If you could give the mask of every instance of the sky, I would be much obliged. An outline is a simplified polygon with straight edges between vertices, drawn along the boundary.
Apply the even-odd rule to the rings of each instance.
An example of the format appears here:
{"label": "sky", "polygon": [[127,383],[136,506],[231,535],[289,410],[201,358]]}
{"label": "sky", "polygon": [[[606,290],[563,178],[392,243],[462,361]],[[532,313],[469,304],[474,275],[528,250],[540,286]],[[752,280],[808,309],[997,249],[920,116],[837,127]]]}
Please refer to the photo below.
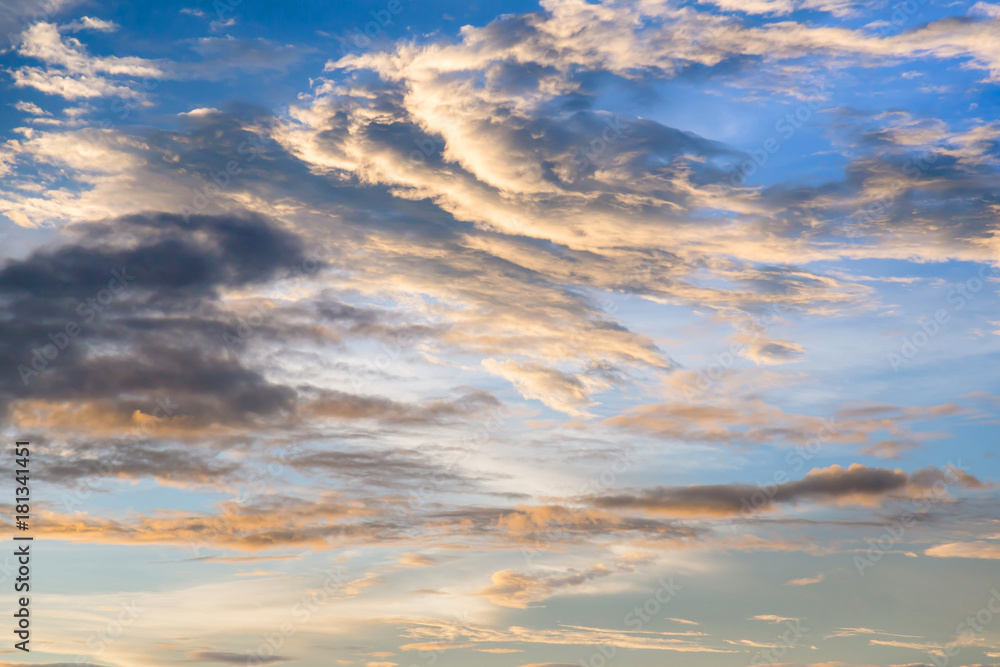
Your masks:
{"label": "sky", "polygon": [[[1000,354],[1000,3],[816,0],[547,0],[536,2],[380,0],[369,2],[3,0],[0,8],[0,428],[6,442],[32,442],[32,649],[23,654],[5,628],[0,666],[351,665],[359,667],[1000,666],[1000,382],[995,371]],[[15,607],[13,554],[0,557],[4,615]],[[13,532],[14,480],[6,473],[0,486],[5,522]]]}

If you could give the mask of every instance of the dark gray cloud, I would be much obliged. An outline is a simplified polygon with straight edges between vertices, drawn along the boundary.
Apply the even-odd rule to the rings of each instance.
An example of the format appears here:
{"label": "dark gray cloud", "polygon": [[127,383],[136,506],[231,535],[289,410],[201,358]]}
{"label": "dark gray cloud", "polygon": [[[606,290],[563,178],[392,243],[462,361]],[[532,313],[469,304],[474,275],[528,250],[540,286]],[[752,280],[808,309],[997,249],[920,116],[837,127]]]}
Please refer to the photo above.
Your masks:
{"label": "dark gray cloud", "polygon": [[162,213],[130,216],[97,223],[82,224],[72,228],[77,240],[51,250],[38,250],[24,260],[10,262],[0,270],[0,294],[21,297],[38,297],[48,299],[85,299],[105,288],[117,270],[128,278],[128,286],[149,297],[188,296],[212,296],[219,287],[237,287],[267,281],[303,263],[306,259],[301,241],[262,216],[250,213],[215,216],[184,216]]}
{"label": "dark gray cloud", "polygon": [[[4,306],[0,342],[0,415],[24,407],[17,416],[36,442],[47,442],[46,433],[66,433],[70,449],[48,448],[47,478],[64,484],[99,474],[132,478],[150,476],[172,481],[223,482],[240,469],[235,463],[218,459],[218,451],[200,445],[196,454],[167,442],[212,426],[300,428],[305,420],[372,420],[381,425],[431,425],[464,418],[500,405],[491,395],[470,389],[455,397],[411,403],[301,385],[293,387],[269,381],[243,351],[263,340],[288,345],[295,339],[337,346],[341,336],[366,337],[385,341],[414,340],[433,334],[433,328],[397,321],[382,311],[350,305],[325,292],[314,300],[274,308],[244,341],[240,327],[247,313],[230,312],[219,298],[220,291],[300,277],[308,264],[302,240],[260,215],[190,216],[146,214],[73,226],[62,245],[38,251],[0,266],[0,301]],[[397,469],[421,470],[416,455],[401,455]],[[136,415],[150,423],[152,427],[135,431]],[[107,433],[105,441],[88,440],[86,432]],[[350,462],[363,467],[364,452],[356,452]],[[315,461],[329,471],[337,467],[332,460]],[[428,473],[434,467],[424,460],[422,471]],[[164,405],[174,406],[168,414],[157,408]]]}
{"label": "dark gray cloud", "polygon": [[18,398],[61,401],[124,398],[119,409],[133,411],[135,398],[200,398],[190,402],[227,419],[250,413],[266,414],[290,408],[294,391],[275,385],[221,352],[225,324],[219,318],[218,289],[258,284],[288,275],[306,259],[299,240],[259,215],[193,216],[188,223],[178,215],[153,214],[83,225],[74,229],[75,239],[56,248],[37,251],[22,260],[10,260],[0,270],[0,301],[5,307],[0,343],[0,412]]}
{"label": "dark gray cloud", "polygon": [[489,393],[475,390],[465,394],[454,400],[436,400],[419,403],[403,403],[382,397],[357,395],[335,390],[322,389],[313,391],[306,408],[310,414],[319,417],[331,417],[347,419],[377,419],[383,422],[393,424],[434,423],[448,418],[478,413],[490,408],[500,407],[499,401]]}
{"label": "dark gray cloud", "polygon": [[43,446],[36,449],[36,456],[40,462],[38,476],[46,481],[69,484],[88,477],[104,477],[129,478],[154,477],[162,481],[173,482],[219,483],[229,478],[241,468],[236,462],[213,460],[213,452],[202,449],[197,450],[196,456],[191,448],[170,447],[153,442],[129,442],[121,441],[109,443],[101,441],[94,443],[74,443],[72,449],[58,454],[51,448]]}
{"label": "dark gray cloud", "polygon": [[273,655],[268,657],[260,656],[255,656],[248,661],[248,655],[245,653],[241,653],[222,651],[199,651],[189,654],[189,661],[196,661],[213,662],[223,664],[241,665],[250,664],[268,665],[289,662],[297,658],[287,656]]}
{"label": "dark gray cloud", "polygon": [[884,468],[873,468],[856,464],[846,468],[836,466],[814,471],[803,479],[763,487],[741,484],[693,485],[680,487],[657,487],[632,494],[612,494],[589,498],[595,506],[612,509],[637,509],[681,515],[702,515],[729,516],[751,510],[764,509],[773,504],[795,504],[801,502],[834,502],[840,499],[859,496],[874,499],[893,496],[925,495],[936,483],[949,484],[956,483],[963,488],[978,488],[983,485],[978,479],[963,472],[960,476],[931,467],[909,474],[903,471]]}
{"label": "dark gray cloud", "polygon": [[472,481],[449,465],[437,463],[432,459],[414,450],[395,449],[388,450],[319,451],[285,459],[283,463],[305,474],[313,476],[319,475],[334,476],[349,480],[355,485],[359,484],[389,488],[415,487],[429,481],[435,484],[446,485],[449,490],[457,488],[468,490]]}

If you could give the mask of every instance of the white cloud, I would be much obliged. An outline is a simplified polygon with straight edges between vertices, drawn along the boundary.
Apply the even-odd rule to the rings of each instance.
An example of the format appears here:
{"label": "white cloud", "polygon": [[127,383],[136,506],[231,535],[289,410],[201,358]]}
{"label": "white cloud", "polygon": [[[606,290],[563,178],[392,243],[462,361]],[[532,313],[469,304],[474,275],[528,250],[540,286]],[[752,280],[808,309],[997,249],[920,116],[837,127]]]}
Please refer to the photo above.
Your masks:
{"label": "white cloud", "polygon": [[551,408],[576,416],[589,416],[584,408],[594,405],[588,394],[610,387],[609,382],[582,374],[567,373],[537,362],[519,362],[512,360],[500,361],[490,358],[482,362],[484,368],[491,373],[505,378],[514,384],[520,394],[526,398],[538,400]]}
{"label": "white cloud", "polygon": [[34,25],[23,33],[19,54],[25,57],[38,59],[49,65],[59,66],[71,74],[90,75],[103,74],[158,78],[165,76],[162,66],[156,62],[136,57],[96,56],[89,55],[81,43],[76,38],[63,38],[55,24],[41,22]]}
{"label": "white cloud", "polygon": [[14,105],[17,110],[37,116],[51,116],[52,114],[40,108],[40,107],[33,103],[25,101],[19,101]]}
{"label": "white cloud", "polygon": [[42,61],[44,67],[28,65],[12,71],[12,75],[16,86],[34,88],[48,94],[58,95],[68,99],[92,98],[108,96],[116,96],[128,98],[143,98],[145,94],[135,88],[127,79],[141,77],[146,81],[166,78],[168,75],[162,63],[136,57],[90,56],[79,39],[62,36],[54,23],[39,22],[22,32],[19,53],[23,57]]}
{"label": "white cloud", "polygon": [[976,15],[994,18],[1000,18],[1000,5],[983,2],[978,2],[970,8],[969,13],[972,15]]}
{"label": "white cloud", "polygon": [[113,32],[118,30],[119,26],[115,22],[86,16],[61,26],[62,31],[75,32],[89,30],[100,32]]}

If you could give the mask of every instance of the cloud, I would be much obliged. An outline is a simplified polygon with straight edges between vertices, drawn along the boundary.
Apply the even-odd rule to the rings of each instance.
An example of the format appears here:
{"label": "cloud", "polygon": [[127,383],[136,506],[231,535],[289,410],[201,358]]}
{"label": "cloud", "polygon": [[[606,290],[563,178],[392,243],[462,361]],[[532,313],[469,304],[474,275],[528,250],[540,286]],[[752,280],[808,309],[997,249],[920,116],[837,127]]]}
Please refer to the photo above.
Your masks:
{"label": "cloud", "polygon": [[[112,82],[107,76],[137,78],[148,80],[164,79],[168,76],[163,64],[136,57],[91,56],[76,38],[64,38],[55,23],[37,22],[23,32],[18,50],[23,57],[41,61],[46,67],[24,66],[12,72],[17,87],[32,87],[46,93],[60,95],[68,99],[89,98],[116,94],[125,97],[142,97],[141,93],[128,86]],[[84,19],[78,24],[70,24],[69,29],[110,29],[114,25],[93,19]]]}
{"label": "cloud", "polygon": [[[113,544],[159,544],[201,549],[220,548],[254,552],[269,550],[308,547],[324,549],[338,542],[364,542],[375,539],[391,540],[393,535],[401,536],[401,527],[387,523],[365,526],[350,519],[377,511],[336,496],[328,496],[313,500],[274,496],[255,498],[250,504],[222,503],[218,514],[199,514],[176,512],[130,517],[127,521],[87,516],[80,513],[63,515],[50,513],[39,516],[39,531],[55,539]],[[358,581],[343,588],[344,595],[355,595]],[[364,586],[371,585],[374,581],[365,581]]]}
{"label": "cloud", "polygon": [[8,47],[16,46],[21,31],[40,20],[48,20],[52,17],[80,3],[76,0],[7,0],[0,9],[0,38],[3,42],[0,46],[0,53],[4,52]]}
{"label": "cloud", "polygon": [[582,374],[568,374],[536,362],[521,363],[511,360],[501,362],[490,358],[483,361],[484,368],[490,372],[508,379],[516,386],[520,394],[526,398],[538,400],[552,408],[576,416],[584,416],[588,414],[583,408],[594,404],[589,398],[590,393],[608,388],[610,384],[607,380]]}
{"label": "cloud", "polygon": [[204,484],[219,484],[227,480],[241,468],[237,462],[214,459],[210,452],[199,452],[199,456],[193,456],[190,448],[170,448],[148,443],[143,444],[120,442],[107,444],[102,441],[97,443],[75,443],[72,449],[57,453],[54,448],[44,447],[39,450],[39,458],[45,461],[45,468],[40,477],[47,481],[64,484],[72,484],[89,477],[133,478],[149,477],[165,484],[188,482]]}
{"label": "cloud", "polygon": [[896,634],[885,632],[880,630],[861,627],[856,628],[841,628],[826,638],[833,638],[857,636],[868,635],[877,635],[919,639],[922,636]]}
{"label": "cloud", "polygon": [[[931,21],[891,37],[821,24],[816,11],[845,17],[862,8],[840,0],[722,0],[694,5],[546,0],[539,10],[460,30],[454,40],[427,35],[335,61],[280,113],[182,95],[151,123],[88,131],[86,107],[53,117],[36,105],[17,105],[26,128],[0,149],[5,185],[0,210],[47,246],[12,245],[0,268],[0,368],[31,367],[34,351],[57,342],[67,322],[123,268],[137,276],[27,385],[16,372],[0,378],[2,421],[34,441],[43,481],[70,486],[104,473],[113,507],[39,514],[38,531],[47,538],[99,545],[208,549],[238,554],[196,557],[205,567],[229,573],[256,560],[284,558],[279,569],[309,568],[332,557],[365,559],[375,544],[381,569],[342,586],[320,624],[362,644],[406,633],[402,651],[620,648],[746,654],[773,639],[723,639],[707,633],[572,626],[526,627],[546,601],[620,588],[634,562],[613,560],[628,549],[654,553],[698,577],[724,579],[733,551],[759,549],[830,553],[863,549],[856,532],[881,530],[896,501],[926,497],[941,482],[954,493],[988,490],[987,482],[949,467],[913,471],[903,458],[934,438],[942,419],[987,419],[950,403],[913,408],[868,402],[828,405],[829,394],[799,390],[828,360],[840,317],[879,318],[871,340],[890,325],[896,287],[929,284],[839,269],[856,260],[871,274],[900,259],[932,272],[932,261],[995,259],[997,125],[991,121],[950,121],[908,113],[834,107],[842,91],[805,92],[811,80],[845,81],[915,67],[914,60],[995,70],[994,21]],[[24,34],[14,84],[81,100],[113,95],[153,103],[138,81],[281,74],[309,50],[262,39],[196,39],[173,44],[188,51],[177,61],[105,55],[113,36],[69,32],[113,27],[87,18],[67,25],[50,17]],[[828,105],[812,118],[832,149],[783,183],[781,167],[758,186],[732,178],[748,154],[715,138],[736,135],[757,116],[722,123],[695,106],[705,137],[660,120],[680,116],[629,110],[633,95],[671,95],[693,83],[771,108],[806,99]],[[799,469],[774,485],[676,483],[710,467],[717,482],[747,454],[781,457],[817,439],[831,445],[822,456],[845,465]],[[126,510],[133,481],[194,488],[179,507]],[[704,392],[686,396],[716,344],[732,353],[733,368]],[[715,519],[740,515],[759,497],[765,514],[730,540],[719,536]],[[980,511],[977,500],[947,498],[923,523]],[[644,454],[621,474],[607,454],[621,442],[635,443]],[[205,646],[182,646],[180,658],[227,663],[235,654]],[[971,540],[930,547],[928,557],[992,552]],[[499,558],[529,546],[550,554],[523,571]],[[851,454],[903,459],[903,469],[849,465]],[[355,662],[393,659],[383,646],[353,646]],[[844,219],[884,200],[881,210],[845,236]],[[457,596],[487,623],[451,622]],[[411,617],[368,625],[388,609],[408,609]],[[273,619],[293,606],[242,605]],[[913,178],[911,160],[922,153],[936,161]],[[762,631],[792,618],[759,614]],[[862,504],[846,521],[826,508]],[[155,413],[165,399],[178,406],[170,416]],[[547,568],[561,552],[582,558]],[[765,325],[753,322],[776,309],[784,315]],[[526,653],[518,663],[558,655]]]}
{"label": "cloud", "polygon": [[699,0],[699,4],[711,4],[725,11],[736,11],[748,14],[773,15],[786,15],[795,11],[812,10],[828,12],[836,16],[849,16],[856,14],[861,5],[851,0],[752,0],[748,1],[726,0]]}
{"label": "cloud", "polygon": [[113,22],[85,16],[61,26],[44,21],[33,24],[21,34],[18,52],[22,57],[41,62],[41,66],[25,64],[11,72],[16,86],[34,88],[42,92],[71,100],[115,96],[134,99],[143,104],[149,104],[148,97],[162,79],[218,80],[233,77],[239,71],[285,70],[300,59],[309,49],[275,43],[265,39],[203,38],[189,42],[190,48],[202,61],[171,62],[163,59],[151,60],[138,57],[92,56],[78,39],[62,34],[84,31],[115,32],[119,26]]}
{"label": "cloud", "polygon": [[24,66],[12,73],[15,86],[24,88],[29,87],[46,94],[55,95],[71,100],[118,96],[124,98],[141,98],[141,93],[126,85],[117,84],[102,77],[83,74],[72,76],[59,72],[50,72],[37,67]]}
{"label": "cloud", "polygon": [[[936,419],[946,414],[960,412],[963,408],[955,403],[907,408],[881,404],[849,404],[827,417],[790,413],[766,400],[757,386],[760,375],[746,376],[737,372],[719,373],[718,367],[710,368],[714,380],[703,372],[680,371],[665,380],[671,401],[637,406],[620,415],[604,420],[607,424],[640,433],[689,442],[728,444],[793,444],[801,448],[835,443],[866,445],[863,453],[895,459],[900,452],[918,446],[926,436],[911,431],[909,423]],[[753,376],[753,386],[739,386],[739,381]],[[883,432],[888,433],[893,439],[874,439]]]}
{"label": "cloud", "polygon": [[487,392],[473,391],[453,401],[438,400],[417,404],[405,404],[379,397],[354,395],[334,390],[320,390],[303,410],[312,416],[345,419],[376,419],[385,423],[410,423],[433,422],[453,417],[485,412],[487,408],[495,408],[499,406],[499,401]]}
{"label": "cloud", "polygon": [[611,512],[589,508],[577,508],[558,505],[546,505],[532,506],[520,505],[516,508],[486,512],[482,519],[488,520],[498,528],[504,530],[511,538],[536,545],[579,536],[593,540],[602,535],[614,535],[632,531],[652,537],[671,538],[689,537],[697,533],[697,529],[661,521],[621,517]]}
{"label": "cloud", "polygon": [[[985,40],[990,24],[943,18],[902,34],[883,38],[872,37],[860,31],[828,26],[812,26],[790,21],[760,24],[745,22],[737,18],[663,4],[612,5],[607,2],[587,4],[556,0],[544,3],[545,12],[502,18],[484,27],[464,30],[462,45],[432,46],[421,51],[415,46],[402,47],[397,54],[369,54],[345,57],[329,67],[372,67],[388,77],[414,73],[437,61],[442,72],[457,71],[468,65],[454,56],[463,52],[480,67],[493,61],[535,62],[563,72],[573,67],[608,71],[623,74],[652,69],[666,76],[675,75],[687,62],[715,66],[731,55],[752,56],[768,62],[813,54],[833,60],[866,57],[882,61],[906,57],[945,58],[961,55],[981,67],[996,69],[996,61]],[[765,0],[745,6],[750,12],[785,13],[797,7],[846,12],[851,5],[832,1],[799,3]],[[585,37],[568,29],[569,25],[592,25]]]}
{"label": "cloud", "polygon": [[942,558],[964,558],[987,559],[1000,559],[1000,543],[977,540],[979,541],[945,543],[928,548],[923,552],[928,556]]}
{"label": "cloud", "polygon": [[[216,663],[223,664],[246,664],[247,656],[245,653],[241,653],[222,651],[195,651],[189,655],[190,660]],[[268,657],[258,656],[253,657],[254,662],[264,665],[271,664],[277,664],[294,661],[297,658],[286,656],[273,655]]]}
{"label": "cloud", "polygon": [[970,8],[969,13],[996,19],[1000,17],[1000,5],[983,2],[978,2]]}
{"label": "cloud", "polygon": [[60,31],[75,32],[87,30],[91,30],[99,32],[113,32],[118,30],[120,26],[112,21],[86,16],[80,18],[64,25],[60,26]]}
{"label": "cloud", "polygon": [[25,101],[19,101],[14,105],[17,110],[37,116],[51,116],[52,114],[40,108],[40,107],[33,103]]}
{"label": "cloud", "polygon": [[619,648],[669,651],[691,653],[735,653],[735,650],[700,643],[694,638],[677,638],[664,636],[664,633],[567,626],[549,630],[539,630],[515,626],[504,629],[435,619],[397,619],[406,625],[403,635],[425,639],[436,638],[451,641],[463,641],[476,644],[483,643],[537,643],[553,645],[612,646]]}
{"label": "cloud", "polygon": [[398,559],[401,564],[413,567],[427,567],[435,565],[437,561],[436,559],[426,554],[416,553],[406,553],[401,555]]}
{"label": "cloud", "polygon": [[282,459],[282,463],[308,476],[335,476],[364,485],[389,488],[419,488],[429,484],[435,486],[445,485],[451,490],[470,489],[473,485],[472,480],[453,466],[438,462],[434,458],[413,450],[380,450],[370,449],[359,451],[311,451],[298,456],[287,456]]}
{"label": "cloud", "polygon": [[777,340],[762,340],[755,337],[751,340],[748,340],[742,350],[742,355],[758,364],[765,364],[770,365],[787,363],[799,360],[803,355],[805,351],[802,346],[791,341]]}
{"label": "cloud", "polygon": [[800,586],[814,584],[823,581],[825,575],[821,573],[813,577],[807,577],[790,580],[784,583],[787,585]]}
{"label": "cloud", "polygon": [[611,575],[613,571],[601,563],[579,571],[571,569],[563,573],[553,574],[531,575],[511,570],[497,571],[492,576],[492,584],[479,590],[476,594],[485,597],[495,604],[502,606],[523,609],[531,607],[536,603],[547,599],[557,593],[560,589],[579,586],[591,580]]}
{"label": "cloud", "polygon": [[474,647],[477,644],[466,642],[427,642],[423,643],[417,643],[401,645],[399,649],[405,651],[413,650],[424,651],[430,651],[449,650]]}
{"label": "cloud", "polygon": [[[90,413],[96,417],[109,409],[122,417],[138,410],[151,415],[153,400],[168,397],[186,404],[187,414],[199,422],[289,410],[296,392],[273,384],[225,355],[223,323],[211,315],[219,290],[258,283],[277,278],[305,259],[301,243],[259,216],[197,217],[188,224],[178,215],[139,216],[78,227],[79,242],[38,251],[0,267],[0,294],[8,299],[13,320],[0,341],[0,361],[14,372],[0,379],[0,410],[5,411],[13,400],[32,401],[44,409],[47,402],[82,401],[91,404]],[[50,412],[66,412],[74,409],[66,403],[51,406]],[[202,396],[198,403],[186,403],[194,395]],[[67,322],[77,325],[67,334]]]}
{"label": "cloud", "polygon": [[637,494],[621,494],[597,496],[590,499],[597,507],[620,510],[637,509],[674,516],[726,517],[752,511],[770,511],[781,505],[793,505],[805,502],[828,504],[879,504],[887,499],[925,496],[936,483],[950,483],[966,489],[978,483],[955,479],[939,469],[931,467],[909,474],[901,470],[868,467],[861,464],[852,464],[847,468],[837,465],[812,470],[802,479],[772,485],[766,488],[740,484],[716,485],[694,485],[679,487],[657,487],[644,490]]}

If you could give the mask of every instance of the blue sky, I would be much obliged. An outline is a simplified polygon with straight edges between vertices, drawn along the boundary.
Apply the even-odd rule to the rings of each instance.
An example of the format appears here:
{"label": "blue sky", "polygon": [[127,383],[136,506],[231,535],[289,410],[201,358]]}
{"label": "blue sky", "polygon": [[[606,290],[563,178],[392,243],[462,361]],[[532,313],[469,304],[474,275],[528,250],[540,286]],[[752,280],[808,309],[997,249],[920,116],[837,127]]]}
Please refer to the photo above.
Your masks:
{"label": "blue sky", "polygon": [[850,0],[444,2],[128,3],[17,0],[0,8],[0,418],[4,437],[34,443],[36,570],[33,653],[3,652],[2,665],[294,665],[551,667],[1000,665],[997,484],[998,361],[1000,5],[984,2],[861,3]]}

